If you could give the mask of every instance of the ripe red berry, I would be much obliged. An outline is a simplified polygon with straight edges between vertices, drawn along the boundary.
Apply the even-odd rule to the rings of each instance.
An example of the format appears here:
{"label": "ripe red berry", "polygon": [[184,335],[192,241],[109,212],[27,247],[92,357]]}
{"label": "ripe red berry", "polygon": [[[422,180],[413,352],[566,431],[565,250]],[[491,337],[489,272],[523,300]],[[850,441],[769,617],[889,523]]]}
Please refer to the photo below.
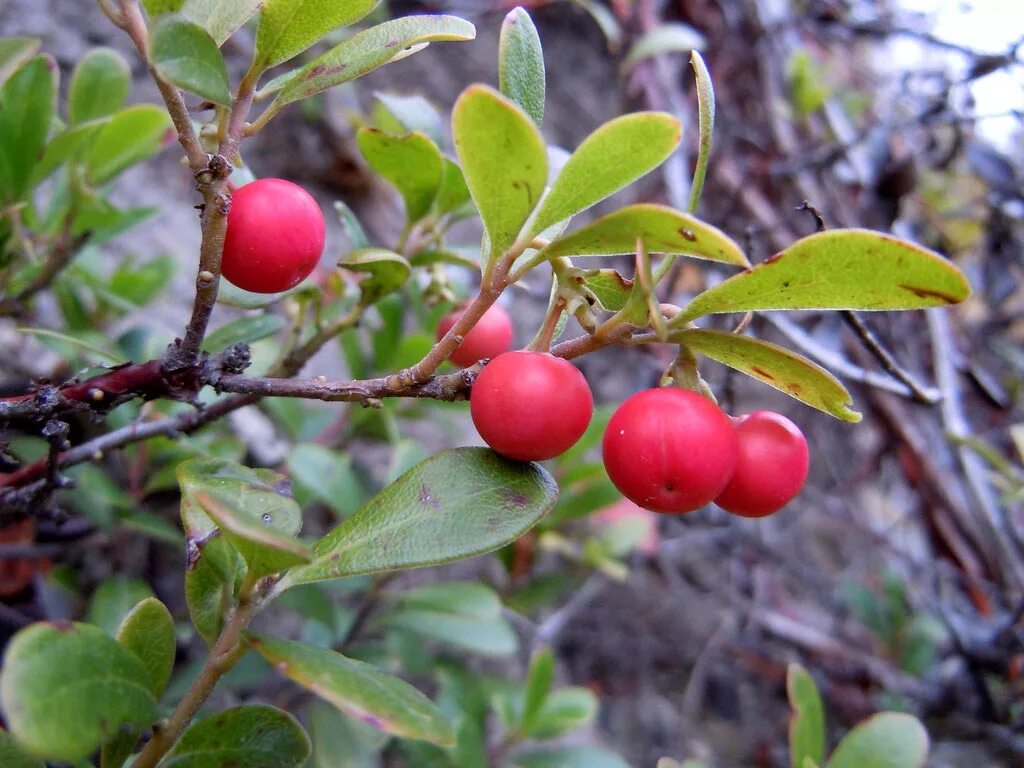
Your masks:
{"label": "ripe red berry", "polygon": [[798,494],[806,479],[809,467],[809,452],[805,437],[795,424],[780,414],[768,411],[758,411],[735,420],[735,429],[739,442],[739,457],[735,472],[722,492],[715,499],[716,504],[731,513],[746,517],[763,517],[778,511]]}
{"label": "ripe red berry", "polygon": [[316,266],[324,248],[325,231],[323,215],[314,198],[302,188],[286,180],[267,178],[255,181],[238,188],[232,196],[221,267],[223,277],[239,288],[256,293],[276,293],[290,289],[306,278]]}
{"label": "ripe red berry", "polygon": [[512,351],[497,356],[487,364],[477,378],[471,392],[470,403],[471,416],[479,434],[492,449],[508,458],[523,461],[536,461],[550,459],[563,453],[581,437],[590,422],[593,410],[592,394],[585,378],[579,370],[568,361],[546,353],[522,351]]}
{"label": "ripe red berry", "polygon": [[698,509],[711,501],[725,487],[736,465],[738,452],[737,436],[729,417],[708,399],[694,392],[673,387],[647,390],[633,395],[618,408],[608,423],[603,441],[603,459],[608,475],[623,495],[639,505],[655,512],[679,514]]}
{"label": "ripe red berry", "polygon": [[[464,338],[460,346],[451,356],[451,361],[461,367],[469,367],[484,358],[494,358],[510,349],[513,337],[513,329],[511,320],[507,312],[499,304],[494,304],[487,310],[476,324]],[[462,310],[456,310],[444,316],[439,323],[435,338],[439,340],[446,334],[462,315]]]}

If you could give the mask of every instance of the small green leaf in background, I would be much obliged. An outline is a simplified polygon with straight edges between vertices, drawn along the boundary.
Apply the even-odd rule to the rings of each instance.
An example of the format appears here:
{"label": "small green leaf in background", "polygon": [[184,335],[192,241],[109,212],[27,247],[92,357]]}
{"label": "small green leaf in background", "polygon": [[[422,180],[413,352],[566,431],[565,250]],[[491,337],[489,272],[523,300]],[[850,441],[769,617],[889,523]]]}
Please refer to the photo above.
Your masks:
{"label": "small green leaf in background", "polygon": [[855,229],[835,229],[808,236],[750,270],[730,278],[695,297],[674,322],[683,323],[708,314],[765,310],[838,309],[869,310],[903,310],[955,304],[969,297],[970,288],[964,276],[955,266],[938,254],[913,243],[874,231]]}
{"label": "small green leaf in background", "polygon": [[166,110],[152,105],[139,105],[129,107],[115,114],[112,119],[101,128],[84,159],[88,174],[88,180],[94,184],[103,184],[131,165],[149,157],[159,151],[172,136],[172,124]]}
{"label": "small green leaf in background", "polygon": [[474,85],[466,89],[457,100],[452,112],[452,135],[467,184],[481,217],[488,236],[490,251],[486,258],[496,259],[514,243],[528,217],[538,203],[545,187],[547,175],[547,159],[545,143],[534,121],[516,105],[494,90],[482,85]]}
{"label": "small green leaf in background", "polygon": [[411,273],[411,267],[406,259],[393,251],[381,248],[365,248],[349,252],[339,260],[338,266],[349,270],[367,274],[360,281],[359,285],[363,304],[368,306],[376,303],[385,296],[396,291],[404,285]]}
{"label": "small green leaf in background", "polygon": [[538,254],[549,257],[583,255],[616,255],[635,253],[637,238],[641,239],[649,252],[684,255],[747,267],[748,262],[740,247],[723,232],[691,215],[657,204],[642,203],[624,207],[550,243]]}
{"label": "small green leaf in background", "polygon": [[104,580],[92,595],[90,606],[85,619],[88,623],[98,626],[113,637],[116,633],[122,621],[139,602],[154,595],[151,589],[143,580],[122,576]]}
{"label": "small green leaf in background", "polygon": [[309,724],[314,750],[311,768],[375,768],[378,764],[377,756],[388,738],[386,734],[344,713],[322,701],[315,701],[309,711]]}
{"label": "small green leaf in background", "polygon": [[510,761],[510,768],[631,768],[626,762],[616,754],[603,748],[592,746],[565,746],[535,749],[513,756]]}
{"label": "small green leaf in background", "polygon": [[712,144],[716,105],[713,83],[710,74],[702,57],[698,51],[694,49],[690,59],[695,75],[696,88],[698,101],[698,122],[699,128],[698,155],[694,171],[688,208],[691,213],[696,212],[703,190]]}
{"label": "small green leaf in background", "polygon": [[825,716],[819,691],[814,681],[805,668],[798,664],[792,662],[787,669],[787,694],[793,713],[790,721],[789,730],[790,763],[792,768],[803,768],[805,758],[820,764],[823,760],[825,752]]}
{"label": "small green leaf in background", "polygon": [[41,157],[45,146],[54,114],[59,69],[50,56],[39,56],[26,63],[11,76],[0,90],[0,202],[11,202],[20,200],[27,194],[34,167]]}
{"label": "small green leaf in background", "polygon": [[253,69],[259,72],[292,58],[316,43],[330,31],[353,24],[370,12],[380,0],[347,0],[343,2],[328,0],[264,0],[256,37]]}
{"label": "small green leaf in background", "polygon": [[554,677],[554,657],[550,649],[545,647],[540,649],[533,654],[527,674],[521,720],[523,730],[528,733],[536,721],[548,697]]}
{"label": "small green leaf in background", "polygon": [[170,678],[175,659],[176,643],[174,621],[166,606],[155,597],[149,597],[139,602],[124,618],[116,632],[115,638],[120,645],[135,654],[143,663],[147,671],[152,692],[158,699],[162,694]]}
{"label": "small green leaf in background", "polygon": [[844,737],[834,751],[824,768],[922,768],[927,758],[929,743],[927,731],[917,718],[903,713],[884,712],[873,716],[859,724]]}
{"label": "small green leaf in background", "polygon": [[261,7],[263,0],[187,0],[179,7],[183,16],[205,29],[219,47]]}
{"label": "small green leaf in background", "polygon": [[848,422],[861,421],[861,414],[851,409],[852,397],[843,385],[825,369],[791,350],[748,336],[704,329],[691,329],[672,333],[671,339],[685,345],[694,351],[760,380],[810,406]]}
{"label": "small green leaf in background", "polygon": [[682,138],[682,129],[678,120],[667,113],[641,112],[616,118],[600,126],[583,141],[565,164],[552,186],[531,226],[532,233],[536,234],[592,206],[635,181],[663,163],[675,150]]}
{"label": "small green leaf in background", "polygon": [[212,458],[194,458],[180,464],[177,472],[182,491],[183,519],[187,508],[197,508],[212,520],[245,560],[247,568],[247,579],[251,582],[268,574],[279,572],[293,565],[310,561],[311,552],[296,536],[301,526],[301,513],[295,501],[288,494],[288,480],[277,473],[263,469],[255,470],[228,460]]}
{"label": "small green leaf in background", "polygon": [[128,64],[120,54],[109,48],[98,48],[89,52],[76,66],[69,85],[68,106],[70,121],[77,124],[110,115],[123,106],[130,90],[131,74]]}
{"label": "small green leaf in background", "polygon": [[284,327],[284,319],[278,315],[265,313],[257,315],[245,316],[232,321],[210,333],[204,340],[202,346],[203,351],[214,353],[222,351],[233,344],[244,343],[249,344],[274,335]]}
{"label": "small green leaf in background", "polygon": [[598,703],[596,696],[587,688],[574,686],[554,690],[549,693],[540,710],[531,721],[525,733],[533,739],[548,739],[557,737],[572,730],[583,727],[591,723],[597,715]]}
{"label": "small green leaf in background", "polygon": [[501,92],[521,107],[539,125],[543,124],[546,84],[543,51],[537,30],[529,14],[522,7],[517,7],[506,16],[501,29],[499,47],[499,82]]}
{"label": "small green leaf in background", "polygon": [[349,454],[312,443],[299,443],[292,448],[287,459],[288,472],[296,487],[296,494],[302,505],[302,497],[298,495],[300,490],[346,517],[357,509],[362,499],[362,490]]}
{"label": "small green leaf in background", "polygon": [[227,766],[243,766],[247,768],[299,768],[306,764],[311,752],[310,739],[301,725],[293,716],[275,707],[262,704],[255,704],[230,708],[200,720],[189,727],[161,763],[161,768],[223,768]]}
{"label": "small green leaf in background", "polygon": [[216,43],[207,31],[197,24],[179,16],[172,15],[161,18],[150,31],[150,61],[161,78],[185,90],[196,94],[216,104],[229,107],[232,101],[224,59]]}
{"label": "small green leaf in background", "polygon": [[557,498],[557,486],[548,472],[538,464],[509,461],[484,448],[459,448],[436,454],[414,467],[364,505],[347,520],[316,543],[314,562],[294,569],[281,581],[281,587],[354,575],[439,564],[492,551],[523,534],[551,509]]}
{"label": "small green leaf in background", "polygon": [[0,766],[7,768],[46,768],[43,761],[26,754],[6,731],[0,730]]}
{"label": "small green leaf in background", "polygon": [[0,679],[0,701],[11,734],[27,752],[55,761],[73,762],[89,756],[104,741],[118,733],[122,727],[141,729],[152,723],[157,716],[156,703],[149,687],[148,675],[141,661],[98,627],[76,623],[36,623],[18,632],[7,647]]}
{"label": "small green leaf in background", "polygon": [[362,223],[349,206],[342,201],[334,201],[334,209],[338,216],[350,249],[356,250],[370,246]]}
{"label": "small green leaf in background", "polygon": [[410,16],[388,21],[355,34],[324,54],[312,60],[300,69],[275,78],[260,91],[261,96],[280,90],[269,110],[275,111],[287,104],[355,79],[383,65],[420,51],[431,41],[462,41],[475,39],[475,27],[465,20],[452,16],[437,15],[433,16]]}
{"label": "small green leaf in background", "polygon": [[823,78],[821,65],[813,60],[808,52],[803,50],[793,52],[788,62],[786,75],[790,93],[797,115],[803,117],[815,112],[823,107],[829,95],[829,91]]}
{"label": "small green leaf in background", "polygon": [[4,85],[9,77],[23,64],[31,58],[40,47],[40,42],[37,38],[23,37],[5,37],[0,39],[0,86]]}
{"label": "small green leaf in background", "polygon": [[427,136],[440,147],[444,139],[444,129],[440,112],[426,99],[420,95],[402,95],[378,91],[373,94],[377,102],[374,112],[376,126],[388,133],[395,135],[401,135],[412,132],[418,132]]}
{"label": "small green leaf in background", "polygon": [[500,599],[494,591],[484,585],[465,582],[455,582],[421,587],[402,595],[400,605],[385,615],[382,619],[387,626],[408,630],[418,635],[443,641],[449,644],[487,655],[508,656],[517,650],[517,638],[511,626],[501,615],[502,607]]}
{"label": "small green leaf in background", "polygon": [[410,224],[420,219],[428,213],[441,185],[443,173],[443,159],[439,149],[429,137],[416,131],[403,136],[393,136],[376,129],[364,128],[357,133],[357,142],[363,155],[370,167],[393,185],[400,193],[405,203],[407,219]]}
{"label": "small green leaf in background", "polygon": [[686,53],[705,48],[706,40],[699,31],[687,24],[676,22],[662,23],[639,38],[631,48],[629,53],[625,60],[626,67],[630,67],[642,60],[663,54],[672,53]]}
{"label": "small green leaf in background", "polygon": [[262,635],[250,635],[250,643],[278,672],[311,691],[343,712],[384,732],[407,738],[424,740],[443,746],[449,746],[455,741],[451,726],[434,704],[415,688],[398,678],[384,673],[372,665],[348,658],[337,652]]}

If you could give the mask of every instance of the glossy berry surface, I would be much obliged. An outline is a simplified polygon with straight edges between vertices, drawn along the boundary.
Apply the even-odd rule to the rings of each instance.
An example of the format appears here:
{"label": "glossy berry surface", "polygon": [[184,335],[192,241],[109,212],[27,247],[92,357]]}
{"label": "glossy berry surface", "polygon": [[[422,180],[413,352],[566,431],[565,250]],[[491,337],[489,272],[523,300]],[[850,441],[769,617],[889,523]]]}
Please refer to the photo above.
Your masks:
{"label": "glossy berry surface", "polygon": [[[494,304],[484,314],[472,329],[464,338],[462,343],[450,358],[453,363],[464,368],[472,365],[484,358],[494,358],[512,348],[513,330],[511,319],[506,311],[499,304]],[[462,310],[457,310],[444,316],[439,323],[435,339],[439,340],[446,334],[462,315]]]}
{"label": "glossy berry surface", "polygon": [[603,441],[603,459],[609,477],[622,494],[638,505],[656,512],[678,514],[698,509],[711,501],[722,491],[736,467],[738,452],[737,437],[730,418],[708,399],[694,392],[673,387],[642,391],[627,399],[614,413],[606,429]]}
{"label": "glossy berry surface", "polygon": [[479,434],[494,451],[508,458],[523,461],[538,461],[552,458],[564,452],[580,438],[589,424],[593,410],[592,394],[584,375],[570,362],[546,353],[514,351],[499,355],[484,367],[473,386],[470,397],[471,416]]}
{"label": "glossy berry surface", "polygon": [[307,277],[317,265],[324,247],[325,231],[322,212],[313,197],[301,187],[285,180],[266,177],[238,188],[232,195],[221,268],[223,277],[242,290],[258,293],[274,293],[289,290]]}
{"label": "glossy berry surface", "polygon": [[735,427],[739,443],[739,457],[735,473],[715,502],[726,511],[745,517],[763,517],[778,511],[798,494],[806,479],[809,467],[809,451],[805,437],[794,423],[780,414],[767,411],[759,411],[737,418]]}

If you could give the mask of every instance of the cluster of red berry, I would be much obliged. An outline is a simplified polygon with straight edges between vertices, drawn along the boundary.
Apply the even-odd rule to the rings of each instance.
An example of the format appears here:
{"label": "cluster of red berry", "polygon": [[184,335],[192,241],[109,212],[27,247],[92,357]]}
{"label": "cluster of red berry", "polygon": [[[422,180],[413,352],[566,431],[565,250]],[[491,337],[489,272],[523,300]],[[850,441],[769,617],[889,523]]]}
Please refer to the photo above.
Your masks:
{"label": "cluster of red berry", "polygon": [[[634,394],[621,405],[610,420],[603,441],[604,464],[612,481],[627,498],[652,511],[677,514],[695,510],[712,501],[731,513],[759,518],[781,509],[800,491],[808,471],[809,456],[806,440],[798,428],[781,414],[763,411],[733,419],[698,393],[675,388],[658,388]],[[510,317],[498,304],[493,306],[479,319],[450,358],[464,368],[484,358],[493,358],[478,376],[470,397],[471,416],[479,434],[495,451],[513,460],[529,461],[555,458],[577,442],[589,424],[593,410],[592,394],[584,376],[569,361],[541,352],[510,351],[513,333]],[[305,190],[288,181],[267,178],[242,186],[233,192],[221,267],[223,276],[237,287],[260,293],[275,293],[293,288],[314,270],[324,247],[324,221],[318,204]],[[460,311],[443,317],[436,334],[439,340],[457,323]]]}
{"label": "cluster of red berry", "polygon": [[[703,395],[669,386],[640,392],[627,399],[611,417],[603,439],[603,460],[610,478],[623,495],[639,505],[656,512],[679,514],[697,509],[713,501],[728,512],[747,517],[762,517],[778,511],[797,495],[808,474],[809,454],[806,440],[797,426],[780,414],[763,410],[732,419]],[[451,360],[465,367],[484,357],[493,357],[476,379],[470,398],[471,416],[480,435],[492,449],[508,458],[525,461],[555,458],[577,442],[589,424],[594,407],[587,379],[570,362],[543,352],[509,351],[513,331],[509,316],[496,304],[477,322]],[[445,316],[436,335],[440,339],[458,319],[458,312]]]}

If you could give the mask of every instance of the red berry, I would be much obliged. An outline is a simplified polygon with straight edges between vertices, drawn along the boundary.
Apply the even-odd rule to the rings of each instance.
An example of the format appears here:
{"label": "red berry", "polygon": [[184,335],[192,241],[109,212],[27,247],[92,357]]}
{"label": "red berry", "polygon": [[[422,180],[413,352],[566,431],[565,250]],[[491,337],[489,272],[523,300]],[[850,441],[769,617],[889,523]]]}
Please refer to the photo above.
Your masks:
{"label": "red berry", "polygon": [[276,293],[290,289],[306,278],[316,266],[324,248],[325,231],[323,215],[314,198],[302,188],[286,180],[267,178],[255,181],[238,188],[232,196],[221,267],[223,277],[241,289],[258,293]]}
{"label": "red berry", "polygon": [[694,392],[673,387],[645,390],[627,399],[614,413],[607,426],[603,441],[603,459],[608,475],[623,495],[639,505],[655,512],[678,514],[698,509],[711,501],[726,485],[736,465],[738,450],[737,438],[730,418],[708,399]]}
{"label": "red berry", "polygon": [[[512,322],[507,312],[498,304],[494,304],[488,309],[465,337],[458,349],[451,355],[451,361],[461,367],[469,367],[484,358],[494,358],[510,349],[513,337]],[[446,334],[462,315],[462,310],[456,310],[444,316],[439,323],[435,338],[439,340]]]}
{"label": "red berry", "polygon": [[809,452],[805,437],[795,424],[780,414],[768,411],[758,411],[735,420],[735,429],[739,442],[739,457],[735,472],[722,492],[715,499],[716,504],[731,513],[746,517],[763,517],[778,511],[798,494],[806,479],[809,467]]}
{"label": "red berry", "polygon": [[536,461],[550,459],[563,453],[581,437],[590,422],[593,410],[592,394],[585,378],[579,370],[568,361],[543,352],[512,351],[497,356],[487,364],[477,378],[471,391],[470,404],[471,416],[479,434],[492,449],[508,458],[523,461]]}

